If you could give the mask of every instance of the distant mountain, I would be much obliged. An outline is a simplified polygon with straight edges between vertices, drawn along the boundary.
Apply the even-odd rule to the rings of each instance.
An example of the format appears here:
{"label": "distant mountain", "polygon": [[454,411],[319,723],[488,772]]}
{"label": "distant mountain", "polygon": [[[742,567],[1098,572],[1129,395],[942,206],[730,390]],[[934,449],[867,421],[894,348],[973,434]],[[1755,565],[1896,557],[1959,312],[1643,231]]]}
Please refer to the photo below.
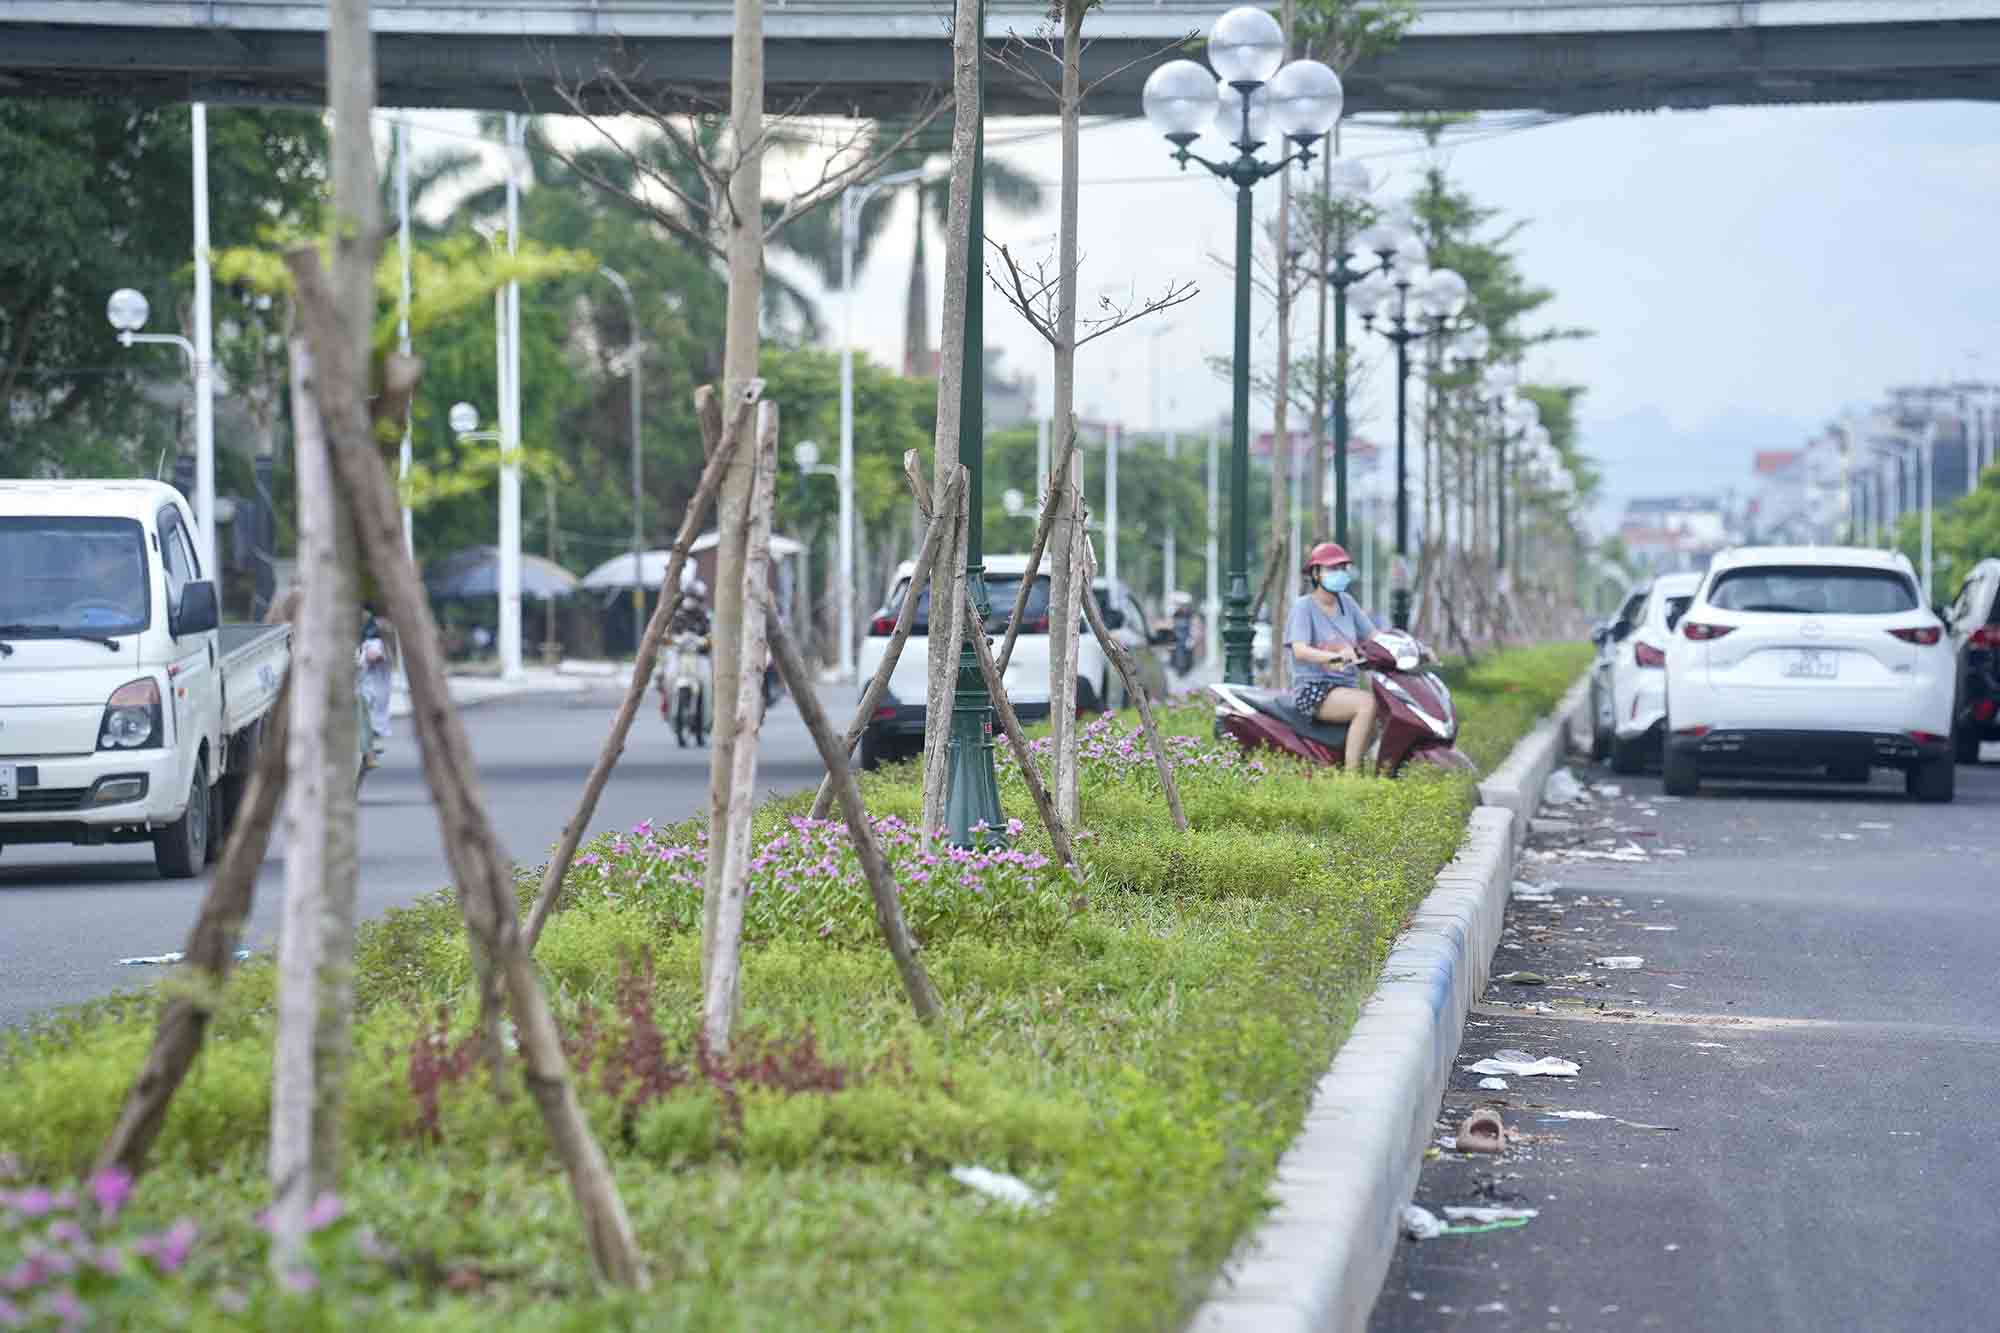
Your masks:
{"label": "distant mountain", "polygon": [[1678,426],[1656,407],[1597,419],[1587,411],[1588,398],[1579,423],[1582,446],[1603,471],[1603,497],[1594,516],[1601,532],[1614,530],[1627,500],[1636,497],[1690,493],[1709,495],[1740,494],[1751,487],[1753,457],[1759,451],[1800,447],[1820,423],[1749,411],[1728,412],[1694,426]]}

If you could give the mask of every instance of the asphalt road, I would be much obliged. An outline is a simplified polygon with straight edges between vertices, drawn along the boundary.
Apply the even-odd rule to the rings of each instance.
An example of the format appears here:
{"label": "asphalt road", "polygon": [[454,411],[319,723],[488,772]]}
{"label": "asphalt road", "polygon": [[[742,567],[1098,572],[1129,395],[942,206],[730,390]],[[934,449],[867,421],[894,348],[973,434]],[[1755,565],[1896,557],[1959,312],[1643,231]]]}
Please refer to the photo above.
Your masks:
{"label": "asphalt road", "polygon": [[[156,979],[162,969],[121,966],[120,958],[181,950],[206,885],[198,881],[161,881],[154,871],[150,845],[123,847],[19,846],[0,852],[0,1027],[16,1025],[53,1006],[79,1001]],[[621,697],[615,688],[579,694],[527,696],[481,704],[464,712],[489,810],[511,856],[538,865],[559,837]],[[361,792],[360,911],[372,917],[449,883],[449,876],[429,796],[406,721],[399,721],[385,765],[369,777]],[[628,827],[646,818],[673,820],[696,814],[707,800],[707,750],[680,750],[648,698],[620,764],[600,799],[594,828]],[[762,791],[791,791],[816,782],[824,771],[795,707],[786,699],[767,716],[757,780]],[[284,846],[281,824],[260,877],[246,944],[261,951],[274,945],[283,885]],[[822,695],[837,723],[847,720],[855,697],[852,687],[823,687]]]}
{"label": "asphalt road", "polygon": [[[1994,1328],[1992,1203],[2000,1194],[2000,1155],[1993,1152],[1993,1092],[2000,1084],[2000,764],[1960,769],[1956,804],[1920,807],[1904,798],[1899,777],[1878,773],[1868,789],[1801,783],[1711,784],[1693,801],[1664,801],[1658,778],[1588,777],[1624,789],[1568,816],[1576,828],[1537,834],[1526,876],[1555,887],[1552,906],[1513,902],[1485,1003],[1475,1012],[1440,1115],[1439,1134],[1453,1134],[1472,1108],[1496,1105],[1516,1139],[1500,1159],[1445,1151],[1425,1165],[1416,1201],[1439,1215],[1445,1205],[1502,1205],[1540,1210],[1520,1228],[1402,1243],[1370,1326],[1379,1333],[1431,1330],[1769,1330]],[[1467,1064],[1507,1048],[1577,1061],[1578,1078],[1509,1077],[1506,1092],[1481,1091]],[[1645,850],[1639,863],[1568,858],[1562,847],[1602,850],[1604,837]],[[1604,970],[1595,958],[1637,954],[1641,970]],[[1521,970],[1543,975],[1545,987],[1496,979]],[[1557,1119],[1556,1110],[1593,1112],[1608,1119]]]}

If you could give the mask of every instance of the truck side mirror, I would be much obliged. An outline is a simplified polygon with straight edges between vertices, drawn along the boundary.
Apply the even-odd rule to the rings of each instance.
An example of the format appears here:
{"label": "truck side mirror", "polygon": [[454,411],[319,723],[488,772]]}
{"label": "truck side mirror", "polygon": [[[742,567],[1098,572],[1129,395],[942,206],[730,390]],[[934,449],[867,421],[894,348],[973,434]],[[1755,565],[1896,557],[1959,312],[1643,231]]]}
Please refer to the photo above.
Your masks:
{"label": "truck side mirror", "polygon": [[207,580],[195,580],[185,585],[177,607],[170,616],[170,632],[176,638],[216,630],[219,625],[219,612],[215,583]]}

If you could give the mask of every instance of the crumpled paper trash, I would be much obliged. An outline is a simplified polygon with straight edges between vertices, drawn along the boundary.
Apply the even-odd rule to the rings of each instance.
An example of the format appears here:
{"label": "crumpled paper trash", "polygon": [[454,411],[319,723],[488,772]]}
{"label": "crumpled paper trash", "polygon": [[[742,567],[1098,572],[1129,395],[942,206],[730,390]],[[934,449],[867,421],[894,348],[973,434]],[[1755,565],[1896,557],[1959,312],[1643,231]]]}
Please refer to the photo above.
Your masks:
{"label": "crumpled paper trash", "polygon": [[1551,1056],[1537,1058],[1519,1050],[1502,1050],[1469,1066],[1469,1072],[1485,1075],[1576,1077],[1581,1068],[1574,1062]]}

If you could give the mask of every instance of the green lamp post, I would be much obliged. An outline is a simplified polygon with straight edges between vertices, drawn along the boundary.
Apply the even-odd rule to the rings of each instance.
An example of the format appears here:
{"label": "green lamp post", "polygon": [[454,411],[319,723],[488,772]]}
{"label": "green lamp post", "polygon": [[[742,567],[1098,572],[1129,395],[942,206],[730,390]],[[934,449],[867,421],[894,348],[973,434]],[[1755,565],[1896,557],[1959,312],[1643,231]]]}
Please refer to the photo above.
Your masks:
{"label": "green lamp post", "polygon": [[[1251,295],[1254,185],[1295,163],[1303,166],[1313,160],[1312,145],[1331,131],[1343,104],[1342,84],[1332,68],[1313,60],[1284,61],[1286,45],[1281,26],[1265,10],[1246,5],[1224,13],[1210,29],[1206,53],[1214,73],[1194,61],[1178,60],[1161,65],[1147,78],[1142,97],[1145,115],[1170,143],[1183,170],[1193,161],[1237,187],[1229,557],[1223,623],[1224,677],[1229,683],[1250,684],[1252,679],[1248,522]],[[1214,162],[1189,150],[1205,130],[1219,134],[1237,155]],[[1280,136],[1278,160],[1265,162],[1256,155],[1274,131]]]}
{"label": "green lamp post", "polygon": [[[983,264],[983,59],[975,74],[977,126],[969,208],[963,368],[960,399],[959,457],[968,474],[968,524],[966,540],[966,583],[979,623],[967,625],[967,635],[984,633],[991,606],[983,571]],[[948,753],[948,793],[945,814],[950,845],[962,848],[1003,844],[1006,836],[994,765],[994,707],[969,636],[962,644]],[[985,0],[958,0],[979,6],[976,28],[983,47]],[[934,616],[941,600],[933,595]],[[937,515],[936,521],[949,521],[949,516]]]}

